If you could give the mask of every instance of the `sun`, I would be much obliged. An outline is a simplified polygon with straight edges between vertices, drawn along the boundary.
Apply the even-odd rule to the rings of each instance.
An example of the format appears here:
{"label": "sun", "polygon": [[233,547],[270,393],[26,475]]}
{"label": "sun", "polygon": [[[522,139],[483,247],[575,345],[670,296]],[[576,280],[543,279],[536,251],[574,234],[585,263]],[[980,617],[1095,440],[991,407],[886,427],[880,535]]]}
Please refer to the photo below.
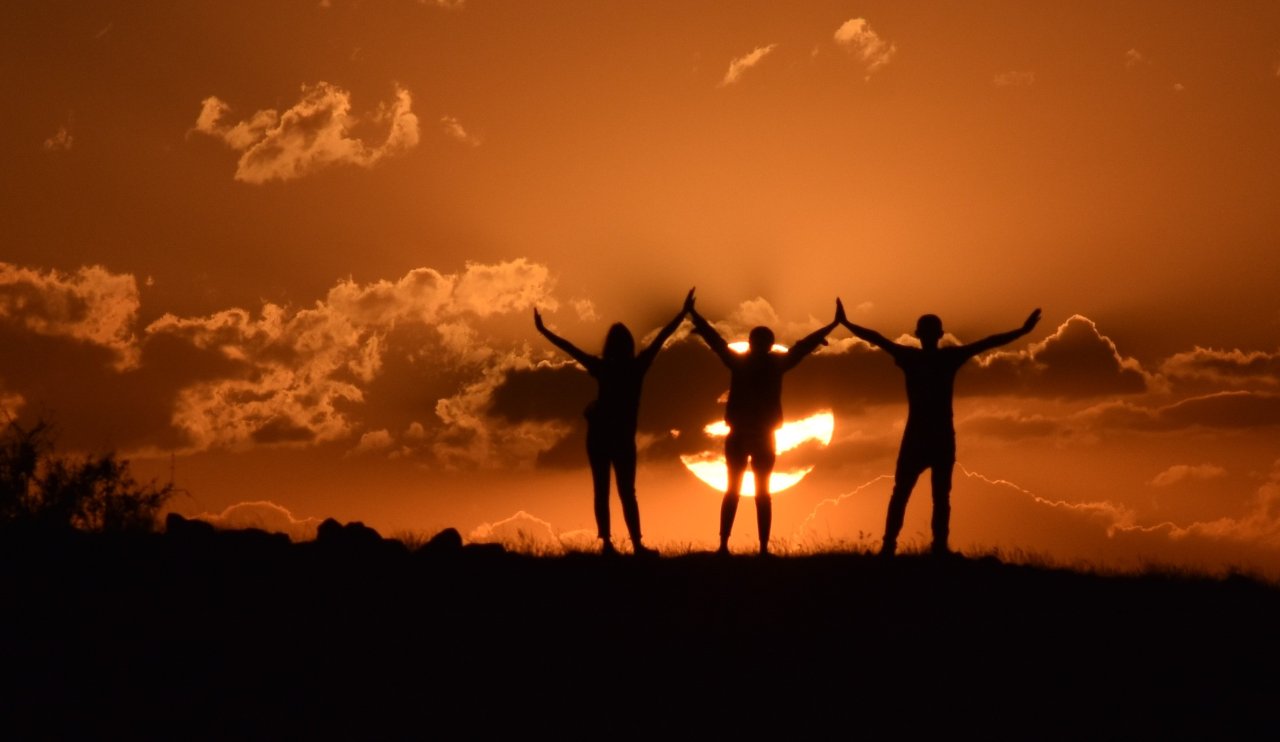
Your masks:
{"label": "sun", "polygon": [[[809,441],[816,441],[823,446],[829,445],[834,433],[834,415],[830,410],[824,410],[799,420],[787,421],[774,433],[776,450],[779,455],[792,450]],[[697,454],[680,456],[684,466],[700,480],[722,493],[728,488],[728,477],[725,458],[722,451],[708,450]],[[788,470],[777,467],[769,476],[769,493],[777,493],[785,490],[800,482],[814,467],[810,465]],[[714,439],[723,439],[729,432],[729,426],[722,420],[710,423],[702,428],[705,434]],[[755,495],[755,482],[753,473],[748,469],[743,478],[741,495],[751,497]],[[743,340],[729,344],[730,349],[738,353],[746,352],[749,344]],[[787,347],[775,344],[772,349],[777,352],[785,352]]]}

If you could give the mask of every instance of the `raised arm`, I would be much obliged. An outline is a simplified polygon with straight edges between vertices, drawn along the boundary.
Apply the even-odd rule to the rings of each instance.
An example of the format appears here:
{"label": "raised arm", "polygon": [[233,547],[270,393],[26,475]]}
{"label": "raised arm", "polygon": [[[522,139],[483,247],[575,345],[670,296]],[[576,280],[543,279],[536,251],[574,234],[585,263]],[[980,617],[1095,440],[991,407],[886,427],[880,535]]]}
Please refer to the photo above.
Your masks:
{"label": "raised arm", "polygon": [[831,322],[823,326],[801,339],[791,346],[786,355],[787,360],[786,365],[788,369],[796,365],[815,350],[818,346],[826,344],[826,336],[839,325],[844,313],[842,304],[838,298],[835,317]]}
{"label": "raised arm", "polygon": [[970,357],[1009,343],[1029,333],[1037,325],[1042,311],[1037,307],[1027,318],[1022,326],[1016,329],[1002,333],[995,334],[988,337],[963,346],[962,347]]}
{"label": "raised arm", "polygon": [[725,365],[730,367],[734,365],[735,356],[724,339],[696,310],[690,301],[688,308],[688,314],[693,323],[695,330],[703,339],[708,346],[722,361]]}
{"label": "raised arm", "polygon": [[546,327],[539,312],[535,306],[534,311],[535,328],[553,344],[571,356],[589,372],[594,372],[599,362],[598,358],[586,353],[567,340],[557,335]]}
{"label": "raised arm", "polygon": [[843,323],[850,332],[855,336],[885,351],[895,355],[906,347],[899,344],[893,341],[876,331],[850,322],[846,318]]}
{"label": "raised arm", "polygon": [[670,336],[678,329],[686,314],[691,310],[693,305],[694,289],[690,289],[683,304],[681,309],[669,323],[662,328],[654,339],[637,357],[642,369],[647,369]]}

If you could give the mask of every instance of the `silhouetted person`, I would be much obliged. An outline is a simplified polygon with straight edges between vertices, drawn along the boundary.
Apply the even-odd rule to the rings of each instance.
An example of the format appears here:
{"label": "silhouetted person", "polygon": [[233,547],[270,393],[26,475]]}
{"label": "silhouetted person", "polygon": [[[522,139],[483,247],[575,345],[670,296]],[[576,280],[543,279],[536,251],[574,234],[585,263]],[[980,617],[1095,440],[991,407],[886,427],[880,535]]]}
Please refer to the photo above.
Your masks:
{"label": "silhouetted person", "polygon": [[646,373],[665,342],[678,327],[694,301],[691,289],[680,312],[664,327],[647,347],[637,354],[632,334],[623,323],[615,323],[608,329],[601,357],[588,354],[546,328],[536,307],[534,313],[535,327],[554,344],[575,359],[598,383],[597,397],[587,407],[584,413],[587,423],[587,452],[593,479],[595,517],[603,554],[616,553],[611,538],[609,494],[611,468],[614,475],[626,525],[636,555],[655,555],[657,551],[643,545],[635,486],[637,451],[635,442],[642,385]]}
{"label": "silhouetted person", "polygon": [[931,525],[933,554],[948,555],[950,493],[956,451],[952,401],[955,376],[962,365],[978,354],[1011,342],[1029,333],[1039,321],[1041,311],[1037,307],[1020,328],[959,346],[938,347],[943,334],[942,322],[936,315],[926,314],[918,318],[915,335],[921,344],[920,348],[899,344],[874,331],[842,319],[844,324],[856,336],[888,352],[904,373],[908,400],[908,415],[895,470],[895,482],[889,503],[881,555],[892,556],[895,552],[909,497],[919,477],[925,469],[930,469],[933,505]]}
{"label": "silhouetted person", "polygon": [[771,521],[771,497],[769,479],[776,459],[775,432],[783,423],[781,398],[783,374],[793,368],[825,341],[825,337],[836,327],[844,312],[838,299],[836,319],[797,342],[784,353],[773,351],[775,335],[768,327],[758,326],[749,332],[749,349],[743,354],[734,353],[715,329],[689,304],[688,310],[696,331],[732,373],[724,420],[730,429],[724,443],[728,482],[721,508],[719,553],[728,554],[728,543],[738,505],[742,480],[749,462],[755,479],[755,501],[761,555],[767,555]]}

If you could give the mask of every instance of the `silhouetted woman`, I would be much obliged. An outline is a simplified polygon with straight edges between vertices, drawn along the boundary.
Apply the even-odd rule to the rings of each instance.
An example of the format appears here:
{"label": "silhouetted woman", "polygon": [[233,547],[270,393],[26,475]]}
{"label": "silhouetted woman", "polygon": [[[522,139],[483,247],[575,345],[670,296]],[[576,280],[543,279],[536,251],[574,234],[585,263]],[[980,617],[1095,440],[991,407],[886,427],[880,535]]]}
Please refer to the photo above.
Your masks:
{"label": "silhouetted woman", "polygon": [[587,421],[587,452],[593,479],[595,517],[603,553],[614,554],[610,528],[609,477],[612,468],[625,520],[636,555],[656,555],[656,550],[643,546],[635,484],[637,453],[635,439],[637,430],[639,406],[644,376],[665,342],[679,326],[693,302],[693,293],[691,289],[680,312],[665,326],[645,349],[636,354],[634,337],[623,323],[615,323],[608,329],[601,357],[588,354],[546,328],[538,311],[534,310],[535,327],[551,342],[572,357],[598,382],[597,398],[588,405],[584,413]]}

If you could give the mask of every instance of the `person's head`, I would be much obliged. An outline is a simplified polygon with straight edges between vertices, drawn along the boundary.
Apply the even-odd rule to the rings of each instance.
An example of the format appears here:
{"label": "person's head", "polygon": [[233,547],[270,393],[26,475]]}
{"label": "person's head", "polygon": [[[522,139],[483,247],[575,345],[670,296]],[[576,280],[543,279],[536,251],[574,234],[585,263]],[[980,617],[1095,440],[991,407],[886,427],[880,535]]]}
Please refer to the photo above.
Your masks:
{"label": "person's head", "polygon": [[761,326],[757,326],[750,331],[748,341],[750,351],[754,353],[766,353],[770,352],[774,343],[775,339],[774,333],[767,327]]}
{"label": "person's head", "polygon": [[603,357],[607,360],[629,359],[635,356],[635,343],[632,334],[623,323],[614,323],[608,330],[604,344]]}
{"label": "person's head", "polygon": [[915,332],[915,336],[926,346],[936,346],[942,337],[943,331],[941,319],[937,315],[929,314],[925,314],[918,318]]}

